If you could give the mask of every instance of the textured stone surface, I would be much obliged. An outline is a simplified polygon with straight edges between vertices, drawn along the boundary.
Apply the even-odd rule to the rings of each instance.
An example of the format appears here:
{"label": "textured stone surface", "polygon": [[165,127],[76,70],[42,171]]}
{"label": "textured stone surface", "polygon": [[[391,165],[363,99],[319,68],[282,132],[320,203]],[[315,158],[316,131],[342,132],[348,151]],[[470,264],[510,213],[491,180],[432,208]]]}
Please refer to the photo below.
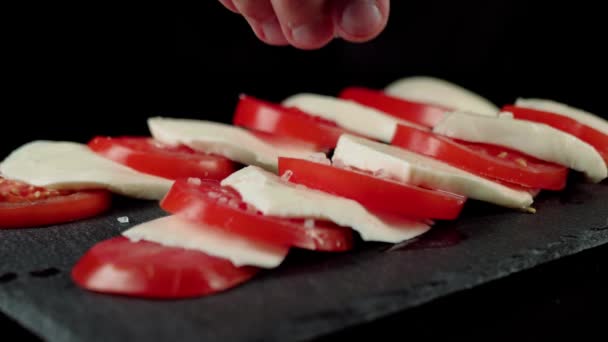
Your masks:
{"label": "textured stone surface", "polygon": [[[300,340],[322,335],[408,309],[454,292],[465,290],[525,269],[608,242],[608,185],[578,185],[561,194],[543,194],[536,205],[539,212],[535,215],[512,212],[472,202],[464,216],[456,222],[439,224],[435,231],[420,239],[397,249],[381,244],[367,244],[348,254],[317,254],[300,251],[294,252],[280,268],[263,274],[246,284],[223,294],[201,299],[177,301],[150,301],[89,293],[74,286],[69,277],[69,270],[76,260],[96,242],[115,235],[131,226],[162,215],[153,203],[125,201],[117,204],[116,209],[104,217],[47,229],[0,231],[0,310],[49,341],[97,341],[138,339],[151,341],[172,340]],[[123,225],[116,220],[121,216],[129,216],[131,222]]]}

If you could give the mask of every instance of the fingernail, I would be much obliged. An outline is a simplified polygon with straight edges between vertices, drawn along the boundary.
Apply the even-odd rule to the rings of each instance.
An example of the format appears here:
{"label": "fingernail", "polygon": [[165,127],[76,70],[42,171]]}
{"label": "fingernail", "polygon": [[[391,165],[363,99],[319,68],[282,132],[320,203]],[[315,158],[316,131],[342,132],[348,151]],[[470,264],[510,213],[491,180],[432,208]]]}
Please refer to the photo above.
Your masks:
{"label": "fingernail", "polygon": [[346,7],[342,13],[340,21],[340,26],[343,31],[348,34],[357,37],[364,36],[375,31],[382,22],[382,13],[374,0],[357,0],[355,1],[351,1]]}
{"label": "fingernail", "polygon": [[273,19],[266,22],[262,24],[262,31],[265,39],[267,43],[272,44],[286,44],[286,38],[285,38],[280,25],[277,19],[273,17]]}

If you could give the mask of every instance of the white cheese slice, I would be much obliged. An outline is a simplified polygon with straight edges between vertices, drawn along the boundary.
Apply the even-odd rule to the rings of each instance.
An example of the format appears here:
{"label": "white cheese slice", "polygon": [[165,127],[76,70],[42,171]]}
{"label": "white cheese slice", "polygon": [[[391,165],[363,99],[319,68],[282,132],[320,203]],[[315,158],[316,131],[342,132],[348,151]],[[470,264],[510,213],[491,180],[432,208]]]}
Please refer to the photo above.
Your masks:
{"label": "white cheese slice", "polygon": [[9,178],[22,181],[33,185],[57,189],[81,190],[86,189],[105,189],[126,196],[144,199],[162,199],[172,185],[174,181],[151,175],[145,174],[100,156],[89,149],[86,145],[72,142],[52,141],[45,141],[41,140],[28,143],[13,151],[0,165],[0,173]]}
{"label": "white cheese slice", "polygon": [[591,113],[553,100],[532,98],[518,98],[515,103],[516,106],[550,112],[563,116],[568,117],[593,128],[607,135],[608,135],[608,121],[598,116]]}
{"label": "white cheese slice", "polygon": [[444,119],[434,127],[434,132],[450,137],[472,142],[485,143],[509,148],[548,162],[552,162],[584,173],[592,182],[599,182],[608,176],[608,170],[601,156],[592,146],[573,136],[544,124],[536,123],[529,121],[513,119],[510,113],[496,117],[482,116],[464,112],[453,112],[446,115]]}
{"label": "white cheese slice", "polygon": [[423,187],[441,190],[458,194],[474,199],[516,209],[528,209],[533,202],[533,197],[529,192],[516,190],[452,166],[441,161],[400,148],[345,134],[340,137],[333,158],[335,164],[372,172],[397,181]]}
{"label": "white cheese slice", "polygon": [[295,107],[310,114],[329,120],[346,129],[359,134],[375,139],[386,142],[390,142],[395,134],[398,123],[399,124],[425,129],[425,128],[404,120],[399,119],[376,109],[362,105],[353,101],[317,94],[302,93],[294,95],[284,100],[282,104],[289,107]]}
{"label": "white cheese slice", "polygon": [[158,243],[165,246],[200,251],[209,255],[229,260],[236,266],[255,266],[265,268],[274,268],[280,265],[288,253],[289,247],[280,246],[253,241],[244,237],[226,230],[190,221],[178,216],[171,215],[143,223],[127,230],[121,234],[135,242],[142,240]]}
{"label": "white cheese slice", "polygon": [[385,92],[390,95],[412,101],[420,102],[439,105],[454,109],[471,111],[480,114],[494,116],[498,113],[499,109],[495,104],[480,95],[453,83],[438,78],[422,76],[417,76],[400,79],[390,84],[385,88]]}
{"label": "white cheese slice", "polygon": [[413,238],[422,234],[429,230],[430,226],[424,223],[404,218],[382,217],[369,212],[362,205],[355,201],[290,183],[273,174],[251,165],[234,173],[222,181],[222,185],[234,188],[242,197],[244,201],[254,206],[265,215],[269,215],[290,218],[310,218],[330,221],[340,226],[352,228],[360,234],[363,240],[380,242],[395,243]]}
{"label": "white cheese slice", "polygon": [[305,158],[316,152],[309,145],[295,146],[291,144],[270,143],[261,139],[250,132],[242,128],[221,123],[201,120],[154,117],[147,120],[149,129],[153,137],[161,142],[171,145],[185,145],[193,149],[220,155],[243,164],[259,166],[273,171],[278,169],[278,156]]}

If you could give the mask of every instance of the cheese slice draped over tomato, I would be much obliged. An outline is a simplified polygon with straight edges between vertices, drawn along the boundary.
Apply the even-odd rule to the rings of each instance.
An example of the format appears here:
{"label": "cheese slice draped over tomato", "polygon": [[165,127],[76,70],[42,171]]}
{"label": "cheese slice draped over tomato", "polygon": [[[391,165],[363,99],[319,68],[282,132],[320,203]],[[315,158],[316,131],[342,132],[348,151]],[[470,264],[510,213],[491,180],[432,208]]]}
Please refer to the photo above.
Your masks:
{"label": "cheese slice draped over tomato", "polygon": [[305,158],[318,154],[311,145],[305,144],[299,145],[283,143],[279,139],[265,140],[242,128],[215,122],[201,120],[155,117],[148,119],[149,129],[153,137],[163,143],[170,145],[184,145],[198,151],[220,155],[237,162],[248,165],[254,165],[274,171],[278,166],[278,156]]}
{"label": "cheese slice draped over tomato", "polygon": [[496,116],[499,111],[498,107],[490,101],[479,95],[471,91],[460,86],[444,80],[432,77],[417,76],[400,79],[390,84],[385,88],[385,92],[390,95],[408,100],[444,106],[456,110],[465,110],[485,115]]}
{"label": "cheese slice draped over tomato", "polygon": [[56,189],[75,190],[98,189],[105,189],[121,195],[143,199],[160,199],[168,192],[174,181],[142,173],[100,156],[89,149],[86,145],[72,142],[52,141],[41,140],[28,143],[13,151],[0,165],[0,173],[8,178],[18,180],[32,185]]}
{"label": "cheese slice draped over tomato", "polygon": [[449,137],[472,142],[489,144],[509,148],[545,161],[555,163],[583,173],[591,182],[599,182],[608,177],[608,170],[599,152],[590,145],[574,136],[544,124],[523,120],[513,119],[508,113],[504,113],[498,117],[489,117],[463,112],[453,112],[446,115],[444,119],[434,127],[434,132]]}
{"label": "cheese slice draped over tomato", "polygon": [[381,217],[368,211],[358,202],[294,184],[284,180],[276,175],[254,166],[249,166],[234,173],[222,181],[222,185],[235,189],[242,197],[245,202],[253,206],[265,215],[269,215],[287,218],[309,218],[330,221],[340,226],[350,227],[359,233],[363,240],[392,243],[396,243],[413,238],[422,234],[431,229],[428,224],[405,218]]}
{"label": "cheese slice draped over tomato", "polygon": [[334,122],[341,127],[356,133],[375,139],[386,142],[390,142],[395,134],[398,124],[424,129],[425,127],[403,120],[402,120],[376,109],[359,104],[351,100],[341,99],[329,96],[315,94],[304,93],[294,95],[284,100],[282,104],[288,107],[295,107],[309,114]]}
{"label": "cheese slice draped over tomato", "polygon": [[563,116],[568,117],[605,134],[608,135],[608,121],[598,116],[591,113],[571,106],[566,104],[551,100],[546,99],[528,98],[518,98],[515,103],[516,106],[526,108],[537,110],[544,111]]}
{"label": "cheese slice draped over tomato", "polygon": [[533,196],[528,192],[511,188],[452,166],[435,159],[428,157],[400,148],[345,134],[341,136],[333,156],[334,165],[350,167],[361,170],[372,172],[397,181],[433,189],[442,190],[462,195],[466,197],[516,209],[528,209],[533,202]]}
{"label": "cheese slice draped over tomato", "polygon": [[202,223],[193,222],[179,216],[171,215],[143,223],[127,230],[121,234],[135,242],[142,240],[153,242],[166,246],[200,251],[209,255],[229,260],[236,266],[255,266],[265,268],[274,268],[280,265],[288,253],[289,247],[254,241],[224,229],[207,225]]}

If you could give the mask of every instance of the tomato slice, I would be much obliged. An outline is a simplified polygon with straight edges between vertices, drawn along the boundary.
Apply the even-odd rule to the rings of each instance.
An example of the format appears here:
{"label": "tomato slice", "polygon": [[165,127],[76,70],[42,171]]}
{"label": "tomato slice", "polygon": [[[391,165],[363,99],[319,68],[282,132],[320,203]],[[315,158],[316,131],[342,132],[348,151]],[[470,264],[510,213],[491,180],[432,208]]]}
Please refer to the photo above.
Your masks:
{"label": "tomato slice", "polygon": [[377,109],[395,117],[428,127],[434,127],[444,116],[444,112],[452,110],[449,108],[432,104],[411,101],[394,97],[387,94],[381,91],[359,87],[350,87],[344,89],[339,96],[340,98],[354,101],[363,105]]}
{"label": "tomato slice", "polygon": [[0,178],[0,228],[24,228],[45,226],[79,220],[95,216],[107,210],[111,204],[111,194],[106,190],[78,191],[54,190],[33,186],[22,182]]}
{"label": "tomato slice", "polygon": [[169,146],[147,137],[95,137],[87,144],[91,149],[101,155],[116,162],[130,167],[141,172],[173,180],[182,177],[196,177],[221,180],[236,170],[236,164],[230,160],[224,157],[195,151],[185,146]]}
{"label": "tomato slice", "polygon": [[214,257],[198,251],[169,247],[146,241],[132,242],[125,237],[121,236],[97,243],[74,266],[71,273],[73,281],[79,286],[90,291],[147,298],[170,299],[195,297],[208,295],[223,291],[241,284],[256,275],[259,269],[254,267],[237,267],[227,260]]}
{"label": "tomato slice", "polygon": [[605,134],[591,127],[581,123],[574,119],[549,112],[519,107],[511,105],[507,105],[502,108],[502,112],[512,112],[515,118],[525,120],[546,124],[560,130],[575,136],[593,146],[600,154],[604,160],[608,165],[608,135]]}
{"label": "tomato slice", "polygon": [[560,190],[565,187],[568,173],[568,169],[559,165],[545,162],[512,150],[490,145],[458,141],[429,132],[420,130],[400,124],[391,144],[437,159],[475,174],[486,177],[537,189]]}
{"label": "tomato slice", "polygon": [[290,182],[301,184],[305,186],[357,201],[362,205],[377,212],[389,213],[411,218],[436,219],[454,219],[458,217],[463,208],[466,198],[462,196],[446,192],[426,189],[386,179],[379,178],[361,171],[336,167],[302,159],[286,158],[279,158],[279,170],[280,174],[288,173]]}
{"label": "tomato slice", "polygon": [[296,108],[290,108],[258,99],[250,96],[242,95],[237,106],[233,120],[235,125],[258,131],[295,138],[312,143],[318,146],[331,149],[335,147],[340,136],[347,131],[337,126],[334,122],[315,116],[306,113]]}
{"label": "tomato slice", "polygon": [[352,231],[329,222],[300,219],[288,219],[263,215],[253,207],[242,200],[238,192],[230,188],[221,186],[219,182],[209,181],[203,181],[192,178],[188,180],[178,179],[161,202],[161,207],[171,213],[185,217],[192,220],[223,228],[240,235],[261,241],[287,246],[292,246],[310,250],[329,251],[344,251],[352,249],[354,241]]}

